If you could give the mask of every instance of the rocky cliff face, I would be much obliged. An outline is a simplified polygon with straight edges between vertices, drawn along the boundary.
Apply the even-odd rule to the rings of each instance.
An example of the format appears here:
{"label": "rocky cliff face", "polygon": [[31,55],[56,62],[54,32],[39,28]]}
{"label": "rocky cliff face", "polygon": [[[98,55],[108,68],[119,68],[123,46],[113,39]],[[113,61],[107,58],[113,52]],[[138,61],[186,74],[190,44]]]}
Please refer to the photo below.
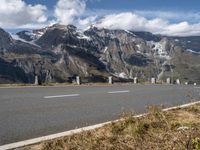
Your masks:
{"label": "rocky cliff face", "polygon": [[8,35],[10,34],[4,31],[4,30],[0,28],[0,52],[4,51],[10,47],[13,43],[13,41],[10,35]]}
{"label": "rocky cliff face", "polygon": [[[84,31],[80,31],[74,26],[70,25],[66,26],[55,24],[55,25],[38,30],[28,31],[22,31],[14,35],[6,32],[2,29],[0,31],[0,82],[19,82],[34,83],[34,75],[38,75],[42,82],[62,82],[67,81],[74,76],[77,75],[90,78],[93,80],[98,79],[102,80],[108,76],[112,75],[118,78],[132,79],[136,76],[144,79],[148,79],[151,77],[156,77],[160,80],[164,79],[167,77],[176,77],[193,82],[200,81],[200,74],[199,60],[200,56],[197,51],[197,42],[200,38],[195,37],[195,40],[192,40],[189,46],[184,42],[185,38],[175,37],[167,37],[159,35],[154,35],[147,32],[136,32],[121,30],[117,30],[99,29],[95,27],[91,27]],[[191,49],[187,48],[190,46],[195,44],[195,49],[191,46]]]}

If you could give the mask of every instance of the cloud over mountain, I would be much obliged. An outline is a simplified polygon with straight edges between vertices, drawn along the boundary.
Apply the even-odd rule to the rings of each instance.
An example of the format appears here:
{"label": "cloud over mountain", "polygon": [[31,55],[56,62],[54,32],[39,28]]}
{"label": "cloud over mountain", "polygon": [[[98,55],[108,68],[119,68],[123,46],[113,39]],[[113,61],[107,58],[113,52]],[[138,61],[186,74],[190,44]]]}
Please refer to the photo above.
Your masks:
{"label": "cloud over mountain", "polygon": [[61,22],[63,24],[73,24],[77,18],[77,17],[81,16],[84,12],[86,7],[86,2],[83,0],[59,0],[56,5],[55,8],[55,16],[59,22]]}
{"label": "cloud over mountain", "polygon": [[23,0],[1,0],[0,11],[0,26],[4,28],[40,28],[40,27],[55,23],[60,23],[65,25],[69,24],[73,24],[83,29],[94,23],[98,27],[102,28],[115,29],[121,29],[139,31],[148,31],[157,34],[161,34],[175,36],[183,36],[200,35],[200,22],[198,21],[200,17],[200,13],[196,12],[179,12],[161,11],[157,10],[153,11],[146,10],[142,11],[132,10],[134,11],[128,11],[104,10],[100,10],[96,9],[92,10],[87,8],[88,2],[98,3],[98,0],[58,0],[52,10],[48,10],[47,6],[39,4],[34,5],[32,4],[28,4]]}
{"label": "cloud over mountain", "polygon": [[43,5],[38,4],[36,5],[27,4],[22,0],[1,0],[0,11],[0,26],[10,28],[18,26],[18,27],[29,24],[38,24],[43,23],[47,21],[47,17],[45,13],[45,12],[47,9],[47,7]]}
{"label": "cloud over mountain", "polygon": [[160,18],[148,19],[144,17],[131,12],[124,12],[126,13],[121,13],[108,15],[104,16],[101,20],[98,21],[97,26],[101,28],[116,29],[122,29],[138,31],[148,31],[157,34],[161,34],[175,36],[185,36],[196,35],[200,35],[200,23],[194,24],[190,24],[187,22],[186,21],[178,23],[171,23],[167,20]]}

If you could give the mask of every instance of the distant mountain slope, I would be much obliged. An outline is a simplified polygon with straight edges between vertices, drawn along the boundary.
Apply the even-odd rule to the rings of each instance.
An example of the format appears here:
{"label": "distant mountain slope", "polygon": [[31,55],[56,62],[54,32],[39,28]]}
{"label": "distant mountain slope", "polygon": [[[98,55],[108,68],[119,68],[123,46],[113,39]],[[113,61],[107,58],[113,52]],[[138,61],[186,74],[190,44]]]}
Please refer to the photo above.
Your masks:
{"label": "distant mountain slope", "polygon": [[65,26],[63,25],[57,24],[41,29],[30,31],[22,31],[16,34],[10,34],[1,29],[0,30],[0,65],[1,69],[0,74],[0,82],[17,82],[34,83],[34,75],[37,74],[42,82],[62,82],[67,81],[76,75],[94,80],[98,79],[103,80],[112,74],[115,78],[132,79],[136,76],[146,80],[152,77],[157,77],[160,81],[168,77],[179,78],[192,82],[200,82],[200,75],[198,70],[200,70],[200,56],[198,53],[198,46],[200,39],[199,37],[168,37],[159,35],[155,35],[148,32],[137,32],[122,30],[115,30],[101,29],[94,27],[94,26],[85,31],[81,31],[72,25]]}
{"label": "distant mountain slope", "polygon": [[200,52],[200,36],[192,36],[188,37],[172,37],[170,38],[174,40],[186,49],[191,50],[194,52]]}

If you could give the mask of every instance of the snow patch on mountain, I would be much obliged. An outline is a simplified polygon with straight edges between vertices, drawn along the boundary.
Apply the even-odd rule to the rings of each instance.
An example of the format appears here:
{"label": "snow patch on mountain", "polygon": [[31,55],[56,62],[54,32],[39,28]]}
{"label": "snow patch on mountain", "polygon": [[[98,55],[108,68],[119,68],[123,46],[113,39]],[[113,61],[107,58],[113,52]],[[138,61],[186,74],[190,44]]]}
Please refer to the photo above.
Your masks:
{"label": "snow patch on mountain", "polygon": [[136,35],[128,30],[123,30],[129,34],[134,35],[132,36],[136,37]]}
{"label": "snow patch on mountain", "polygon": [[76,37],[79,39],[84,39],[90,41],[92,39],[90,37],[85,35],[83,31],[79,30],[77,31],[76,31],[78,36]]}
{"label": "snow patch on mountain", "polygon": [[114,76],[125,79],[129,79],[128,78],[125,72],[120,72],[122,73],[115,73]]}
{"label": "snow patch on mountain", "polygon": [[200,54],[200,52],[197,52],[193,50],[189,49],[185,50],[191,53],[198,54]]}
{"label": "snow patch on mountain", "polygon": [[21,38],[16,34],[11,34],[13,33],[10,34],[13,39],[16,40],[26,43],[39,47],[40,47],[40,46],[34,43],[34,39],[33,41],[27,41]]}
{"label": "snow patch on mountain", "polygon": [[119,74],[119,77],[123,78],[127,78],[126,73],[123,72]]}
{"label": "snow patch on mountain", "polygon": [[108,47],[105,47],[103,53],[106,53],[108,49]]}
{"label": "snow patch on mountain", "polygon": [[91,39],[91,38],[83,34],[78,34],[77,38],[82,39],[84,39],[90,41]]}
{"label": "snow patch on mountain", "polygon": [[179,39],[175,39],[175,42],[179,42],[180,40]]}
{"label": "snow patch on mountain", "polygon": [[38,32],[37,34],[32,32],[25,32],[26,35],[30,37],[33,41],[35,41],[41,37],[44,33],[42,32]]}
{"label": "snow patch on mountain", "polygon": [[138,44],[135,46],[139,49],[137,50],[141,50],[141,47],[143,47],[139,44]]}
{"label": "snow patch on mountain", "polygon": [[167,52],[165,48],[165,44],[167,44],[165,42],[161,42],[147,41],[147,45],[153,48],[151,49],[154,51],[154,55],[159,57],[162,58],[170,59],[170,57]]}

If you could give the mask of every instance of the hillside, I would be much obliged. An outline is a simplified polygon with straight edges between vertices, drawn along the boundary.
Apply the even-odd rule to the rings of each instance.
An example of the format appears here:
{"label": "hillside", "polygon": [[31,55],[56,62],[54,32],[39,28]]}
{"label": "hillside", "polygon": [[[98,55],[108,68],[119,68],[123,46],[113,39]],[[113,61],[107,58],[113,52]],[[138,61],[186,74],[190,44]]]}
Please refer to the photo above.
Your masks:
{"label": "hillside", "polygon": [[10,34],[2,29],[0,31],[0,83],[34,83],[34,75],[38,75],[40,80],[43,82],[70,82],[73,77],[77,75],[86,78],[90,81],[104,81],[111,75],[119,79],[133,79],[134,77],[138,77],[147,80],[152,77],[156,77],[160,80],[164,80],[168,77],[174,78],[179,78],[183,81],[196,82],[200,82],[200,56],[198,47],[200,47],[200,37],[170,37],[159,35],[155,35],[148,32],[137,32],[122,30],[114,30],[102,29],[92,26],[83,32],[72,25],[67,26],[56,24],[42,29],[30,31],[22,31],[15,34]]}

